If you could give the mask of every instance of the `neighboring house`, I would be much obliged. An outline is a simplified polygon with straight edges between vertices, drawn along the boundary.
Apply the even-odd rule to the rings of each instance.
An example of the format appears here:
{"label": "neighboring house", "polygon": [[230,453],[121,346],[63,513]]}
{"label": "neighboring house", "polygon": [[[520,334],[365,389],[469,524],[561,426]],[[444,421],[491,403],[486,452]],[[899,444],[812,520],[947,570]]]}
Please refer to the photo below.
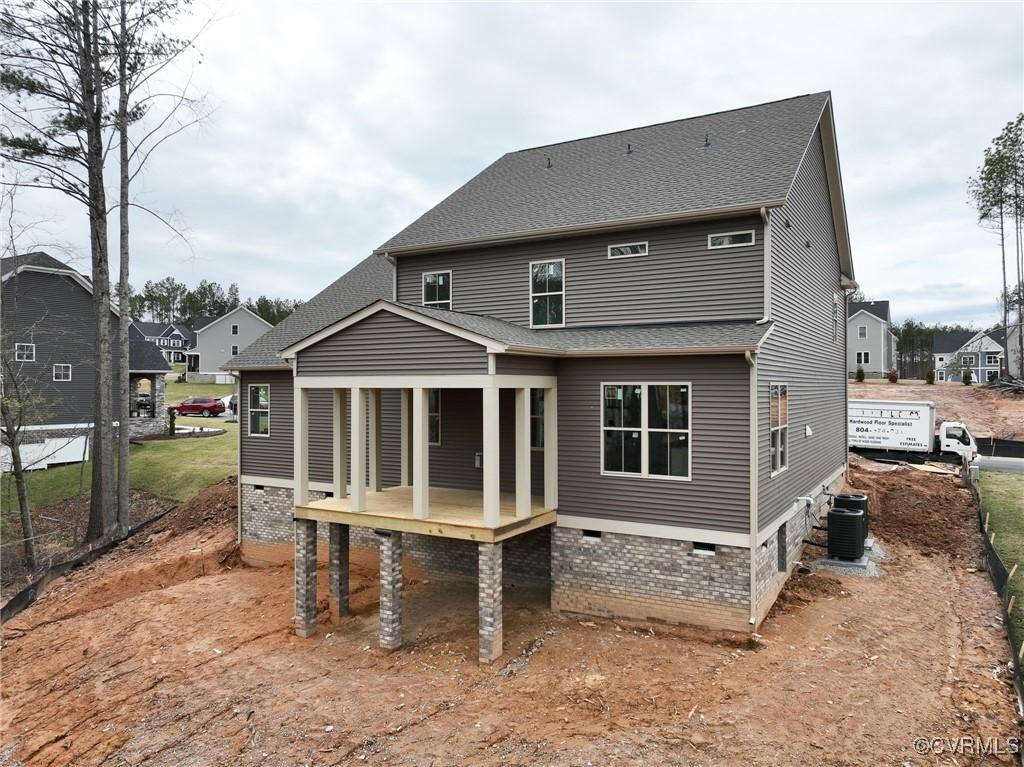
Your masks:
{"label": "neighboring house", "polygon": [[1021,355],[1021,344],[1020,340],[1021,326],[1014,323],[1009,326],[1007,342],[1009,359],[1008,368],[1009,374],[1015,377],[1024,378],[1024,360]]}
{"label": "neighboring house", "polygon": [[218,318],[200,317],[194,324],[195,346],[186,353],[187,363],[186,381],[193,383],[234,383],[234,377],[221,369],[226,362],[267,332],[273,326],[244,306],[239,306]]}
{"label": "neighboring house", "polygon": [[1005,354],[1004,349],[1005,333],[1001,328],[990,331],[975,331],[934,333],[932,341],[932,355],[936,381],[962,381],[962,370],[969,368],[972,372],[972,382],[985,382],[995,380],[1000,377],[1005,369]]}
{"label": "neighboring house", "polygon": [[[96,324],[90,279],[46,253],[36,252],[2,259],[2,343],[4,395],[19,398],[28,405],[29,419],[23,433],[30,435],[23,444],[23,456],[38,469],[48,465],[82,460],[87,454],[88,435],[94,421]],[[148,381],[154,405],[140,410],[133,395],[129,428],[132,436],[146,436],[165,432],[166,416],[163,406],[164,376],[170,369],[158,348],[139,335],[132,334],[129,347],[130,384],[135,394],[141,381]],[[115,305],[110,306],[110,329],[114,371],[113,394],[116,412],[118,397],[117,371],[119,367],[118,314]],[[3,466],[9,465],[9,451],[4,450]]]}
{"label": "neighboring house", "polygon": [[133,320],[134,325],[146,339],[156,345],[160,350],[166,361],[170,363],[185,363],[187,359],[186,354],[195,345],[195,333],[191,328],[181,323],[168,323]]}
{"label": "neighboring house", "polygon": [[317,539],[329,543],[332,614],[346,610],[348,545],[377,546],[381,567],[380,644],[391,649],[402,644],[402,553],[415,558],[428,573],[479,579],[480,660],[491,661],[502,653],[502,582],[531,581],[549,586],[554,610],[753,631],[762,622],[802,550],[803,540],[842,481],[846,463],[846,291],[855,287],[830,96],[817,94],[506,154],[225,365],[240,375],[240,541],[247,562],[272,561],[294,545],[297,633],[315,632]]}
{"label": "neighboring house", "polygon": [[891,328],[890,307],[888,301],[866,301],[864,302],[849,302],[847,309],[847,372],[850,377],[855,376],[858,369],[862,369],[866,377],[875,378],[884,377],[896,364],[896,337]]}

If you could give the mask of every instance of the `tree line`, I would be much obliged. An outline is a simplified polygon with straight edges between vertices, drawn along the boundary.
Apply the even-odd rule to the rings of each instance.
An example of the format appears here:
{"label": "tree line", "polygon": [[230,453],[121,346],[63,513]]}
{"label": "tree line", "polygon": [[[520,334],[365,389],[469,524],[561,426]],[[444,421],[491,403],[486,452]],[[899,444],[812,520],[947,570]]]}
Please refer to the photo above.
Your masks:
{"label": "tree line", "polygon": [[243,304],[271,325],[276,325],[301,305],[303,301],[262,296],[241,301],[238,285],[232,282],[226,289],[218,282],[202,279],[193,290],[170,276],[157,281],[147,281],[140,293],[130,288],[130,305],[133,318],[168,323],[180,323],[191,327],[199,317],[219,317]]}
{"label": "tree line", "polygon": [[975,331],[970,327],[960,324],[937,323],[925,324],[908,317],[903,323],[892,328],[897,340],[896,366],[900,378],[925,379],[933,366],[933,335],[939,333]]}

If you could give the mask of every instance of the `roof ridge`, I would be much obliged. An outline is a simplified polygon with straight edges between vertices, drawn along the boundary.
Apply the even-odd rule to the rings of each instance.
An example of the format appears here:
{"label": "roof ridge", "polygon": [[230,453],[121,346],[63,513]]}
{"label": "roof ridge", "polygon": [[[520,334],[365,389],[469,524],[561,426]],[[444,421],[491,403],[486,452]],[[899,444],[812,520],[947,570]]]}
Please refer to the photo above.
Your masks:
{"label": "roof ridge", "polygon": [[755,104],[719,110],[689,117],[668,120],[612,131],[534,146],[508,152],[505,154],[515,154],[600,138],[651,128],[680,123],[688,121],[742,111],[825,94],[831,96],[831,90],[825,90],[772,100]]}

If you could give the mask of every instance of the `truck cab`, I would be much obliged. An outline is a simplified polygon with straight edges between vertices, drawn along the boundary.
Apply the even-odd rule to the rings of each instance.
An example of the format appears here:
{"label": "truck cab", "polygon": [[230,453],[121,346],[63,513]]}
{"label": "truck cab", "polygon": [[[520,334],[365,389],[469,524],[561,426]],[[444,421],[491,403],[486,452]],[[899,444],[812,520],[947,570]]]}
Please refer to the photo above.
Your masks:
{"label": "truck cab", "polygon": [[967,457],[969,461],[974,459],[978,453],[976,441],[963,422],[949,422],[941,422],[941,424],[937,438],[937,448],[940,453],[950,453]]}

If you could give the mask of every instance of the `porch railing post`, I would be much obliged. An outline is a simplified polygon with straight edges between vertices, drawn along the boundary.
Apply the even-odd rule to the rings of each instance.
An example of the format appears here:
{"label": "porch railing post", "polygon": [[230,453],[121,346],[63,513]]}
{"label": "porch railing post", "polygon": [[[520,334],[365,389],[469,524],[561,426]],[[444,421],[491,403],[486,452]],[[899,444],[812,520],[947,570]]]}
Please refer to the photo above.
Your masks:
{"label": "porch railing post", "polygon": [[309,499],[308,438],[308,389],[296,386],[294,390],[294,448],[293,452],[294,464],[293,468],[294,488],[294,505],[298,506],[306,504]]}
{"label": "porch railing post", "polygon": [[367,426],[369,447],[368,454],[369,461],[368,474],[369,479],[368,484],[370,491],[378,493],[381,489],[380,466],[381,460],[381,390],[376,388],[368,389],[368,417]]}
{"label": "porch railing post", "polygon": [[429,510],[429,388],[413,388],[412,393],[412,486],[413,516],[420,519],[428,518]]}
{"label": "porch railing post", "polygon": [[531,513],[531,450],[530,437],[531,415],[530,409],[531,389],[527,387],[515,389],[515,476],[516,516],[520,518],[530,517]]}
{"label": "porch railing post", "polygon": [[553,387],[544,389],[544,507],[548,509],[554,509],[558,507],[558,438],[557,415],[557,389]]}
{"label": "porch railing post", "polygon": [[333,448],[334,462],[333,479],[334,483],[333,490],[334,498],[342,498],[347,495],[348,447],[345,437],[345,429],[347,420],[346,405],[346,389],[333,389]]}
{"label": "porch railing post", "polygon": [[499,409],[500,389],[492,385],[482,389],[483,398],[483,508],[484,524],[491,527],[497,527],[500,521],[500,493],[499,470],[500,465],[499,418]]}
{"label": "porch railing post", "polygon": [[350,412],[351,447],[349,456],[350,472],[349,507],[352,512],[366,511],[366,424],[364,396],[364,390],[359,387],[354,387],[349,390]]}

